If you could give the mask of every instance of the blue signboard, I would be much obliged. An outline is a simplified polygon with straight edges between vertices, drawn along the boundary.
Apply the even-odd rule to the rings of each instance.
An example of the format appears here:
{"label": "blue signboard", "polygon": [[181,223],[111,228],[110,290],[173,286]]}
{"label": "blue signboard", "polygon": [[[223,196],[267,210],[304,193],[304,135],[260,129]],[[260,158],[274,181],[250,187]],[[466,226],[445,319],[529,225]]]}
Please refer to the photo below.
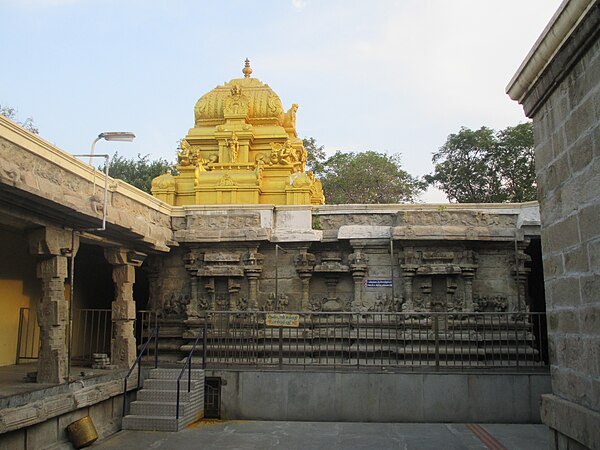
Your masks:
{"label": "blue signboard", "polygon": [[367,279],[366,281],[365,279],[365,285],[367,288],[372,287],[370,288],[385,287],[392,287],[392,280],[388,279],[384,279],[378,280]]}

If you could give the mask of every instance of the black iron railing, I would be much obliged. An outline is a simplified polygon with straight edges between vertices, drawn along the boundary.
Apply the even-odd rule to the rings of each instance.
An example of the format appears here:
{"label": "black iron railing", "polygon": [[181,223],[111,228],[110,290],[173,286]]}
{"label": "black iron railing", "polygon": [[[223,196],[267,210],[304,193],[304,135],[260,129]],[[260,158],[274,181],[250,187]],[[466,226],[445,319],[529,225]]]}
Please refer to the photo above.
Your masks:
{"label": "black iron railing", "polygon": [[158,368],[158,332],[159,328],[156,327],[152,329],[147,341],[145,342],[138,355],[135,361],[129,370],[124,380],[123,402],[122,415],[124,418],[126,411],[126,403],[128,379],[133,371],[136,367],[138,368],[137,379],[137,386],[139,389],[141,382],[141,360],[144,354],[148,349],[150,342],[154,339],[155,346],[154,351],[154,368]]}
{"label": "black iron railing", "polygon": [[180,386],[181,380],[185,372],[186,368],[188,369],[188,377],[187,392],[189,393],[191,390],[191,380],[192,360],[194,352],[197,346],[198,342],[201,337],[203,338],[202,365],[203,370],[206,366],[206,327],[207,326],[203,325],[200,332],[198,333],[185,361],[185,362],[177,379],[176,411],[176,420],[180,419],[179,418],[180,412]]}
{"label": "black iron railing", "polygon": [[[545,313],[481,312],[360,312],[298,312],[280,316],[286,325],[280,327],[268,311],[219,311],[206,313],[204,320],[206,328],[206,363],[209,367],[252,366],[264,368],[285,366],[347,368],[380,367],[453,369],[488,368],[533,368],[548,366],[548,357],[545,334]],[[190,349],[189,343],[181,348],[186,351]]]}

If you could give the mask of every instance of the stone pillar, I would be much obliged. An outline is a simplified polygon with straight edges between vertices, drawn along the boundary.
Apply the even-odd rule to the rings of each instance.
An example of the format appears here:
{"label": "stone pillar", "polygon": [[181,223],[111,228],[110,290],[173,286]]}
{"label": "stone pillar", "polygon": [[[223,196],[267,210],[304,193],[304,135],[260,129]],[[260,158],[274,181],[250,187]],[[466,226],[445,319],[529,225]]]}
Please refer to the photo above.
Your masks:
{"label": "stone pillar", "polygon": [[248,280],[248,309],[257,311],[259,309],[258,300],[258,280],[263,269],[263,264],[264,258],[262,254],[258,253],[256,248],[254,249],[250,249],[244,258],[244,272]]}
{"label": "stone pillar", "polygon": [[294,262],[298,275],[302,283],[302,292],[300,309],[303,311],[308,311],[311,309],[310,302],[310,283],[316,259],[314,255],[307,252],[307,248],[302,248],[299,254],[295,257]]}
{"label": "stone pillar", "polygon": [[261,271],[255,270],[246,270],[246,276],[248,280],[249,286],[249,290],[248,294],[249,296],[248,305],[249,309],[257,311],[259,309],[258,300],[258,279],[260,275]]}
{"label": "stone pillar", "polygon": [[68,337],[67,339],[69,317],[68,310],[68,303],[65,297],[65,280],[68,275],[67,258],[63,256],[51,256],[50,258],[39,261],[37,265],[37,276],[42,282],[42,298],[37,310],[38,321],[40,328],[40,344],[37,381],[41,383],[63,383],[68,378]]}
{"label": "stone pillar", "polygon": [[133,287],[135,280],[135,267],[139,267],[143,261],[145,255],[140,253],[128,251],[120,248],[106,248],[105,257],[113,267],[112,277],[115,287],[115,298],[112,304],[112,314],[113,330],[111,340],[111,364],[119,368],[129,368],[134,363],[137,354],[136,347],[136,341],[134,333],[134,323],[136,316],[136,309],[133,297]]}
{"label": "stone pillar", "polygon": [[413,298],[413,280],[416,273],[416,269],[410,268],[402,267],[403,271],[402,273],[403,279],[403,300],[404,298],[403,306],[403,310],[411,311],[414,309]]}
{"label": "stone pillar", "polygon": [[37,262],[36,273],[42,284],[42,296],[37,309],[37,316],[40,329],[40,346],[38,360],[38,367],[37,382],[59,384],[65,382],[68,378],[68,340],[69,306],[65,294],[65,280],[68,275],[68,261],[66,255],[75,255],[78,245],[78,241],[76,237],[73,248],[73,236],[71,231],[49,227],[35,230],[29,233],[28,238],[29,252],[42,258]]}
{"label": "stone pillar", "polygon": [[302,284],[301,311],[310,311],[310,282],[312,275],[311,271],[308,273],[303,273],[299,274]]}
{"label": "stone pillar", "polygon": [[474,276],[474,272],[470,271],[465,272],[463,268],[464,290],[464,310],[470,312],[474,311],[473,300],[472,288],[472,284]]}
{"label": "stone pillar", "polygon": [[354,308],[364,307],[362,298],[363,286],[363,281],[367,271],[367,267],[368,259],[360,249],[356,249],[354,253],[350,254],[348,258],[350,270],[354,282],[353,303]]}

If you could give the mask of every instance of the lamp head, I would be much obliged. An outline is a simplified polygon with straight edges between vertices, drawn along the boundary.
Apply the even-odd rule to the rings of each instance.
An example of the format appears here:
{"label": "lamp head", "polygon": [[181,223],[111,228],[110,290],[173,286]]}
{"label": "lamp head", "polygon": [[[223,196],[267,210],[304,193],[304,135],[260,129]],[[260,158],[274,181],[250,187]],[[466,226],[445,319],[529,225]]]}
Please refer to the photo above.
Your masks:
{"label": "lamp head", "polygon": [[133,132],[103,132],[98,135],[98,139],[104,139],[108,141],[117,141],[132,142],[136,136]]}

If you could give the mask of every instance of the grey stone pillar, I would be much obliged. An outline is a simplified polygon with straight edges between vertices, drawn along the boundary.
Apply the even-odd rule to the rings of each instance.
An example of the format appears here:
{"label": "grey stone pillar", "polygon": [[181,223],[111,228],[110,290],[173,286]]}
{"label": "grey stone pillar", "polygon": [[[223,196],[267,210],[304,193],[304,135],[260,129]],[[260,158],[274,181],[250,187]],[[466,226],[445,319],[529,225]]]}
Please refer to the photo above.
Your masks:
{"label": "grey stone pillar", "polygon": [[56,228],[47,227],[35,230],[29,233],[28,238],[29,252],[41,258],[37,264],[36,273],[42,284],[42,296],[37,309],[37,316],[40,329],[40,346],[38,360],[38,367],[37,382],[59,384],[65,382],[68,378],[68,337],[69,307],[65,292],[65,280],[68,275],[68,259],[65,255],[76,254],[79,239],[75,239],[75,248],[73,248],[72,232]]}
{"label": "grey stone pillar", "polygon": [[134,362],[136,358],[136,342],[134,332],[134,323],[136,316],[136,309],[133,297],[133,287],[135,280],[135,267],[140,266],[145,255],[118,248],[105,249],[105,257],[113,267],[112,277],[115,287],[115,297],[112,303],[112,314],[113,330],[111,340],[111,364],[120,368],[129,368]]}

